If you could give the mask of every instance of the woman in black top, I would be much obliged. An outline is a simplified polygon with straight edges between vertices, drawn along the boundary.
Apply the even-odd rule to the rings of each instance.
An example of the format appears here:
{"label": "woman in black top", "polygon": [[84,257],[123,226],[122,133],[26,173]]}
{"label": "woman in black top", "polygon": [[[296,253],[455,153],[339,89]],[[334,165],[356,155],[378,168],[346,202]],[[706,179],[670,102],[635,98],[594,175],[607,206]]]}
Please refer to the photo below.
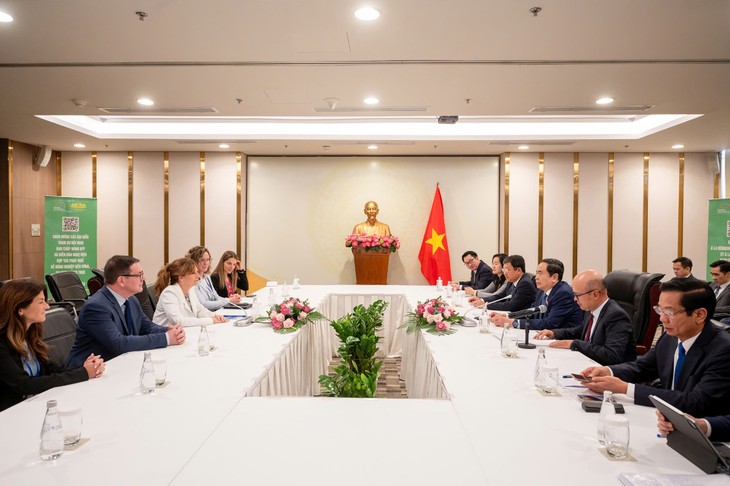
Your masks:
{"label": "woman in black top", "polygon": [[211,280],[216,291],[221,297],[228,297],[234,294],[237,294],[238,290],[247,291],[249,287],[245,269],[243,269],[242,265],[235,252],[231,251],[225,251],[221,257],[218,264],[211,275]]}

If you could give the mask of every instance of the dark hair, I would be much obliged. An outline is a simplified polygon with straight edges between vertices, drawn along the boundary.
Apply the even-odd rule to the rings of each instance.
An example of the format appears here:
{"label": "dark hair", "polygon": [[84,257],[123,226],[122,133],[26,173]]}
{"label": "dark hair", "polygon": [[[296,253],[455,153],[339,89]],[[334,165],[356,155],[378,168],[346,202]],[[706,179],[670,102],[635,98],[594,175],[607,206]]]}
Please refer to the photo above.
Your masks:
{"label": "dark hair", "polygon": [[44,292],[44,287],[31,279],[17,279],[4,284],[0,289],[0,336],[4,335],[12,349],[25,358],[29,358],[28,353],[24,345],[24,341],[37,360],[48,363],[48,347],[42,339],[42,323],[35,323],[26,329],[25,321],[21,317],[18,311],[31,305],[36,297]]}
{"label": "dark hair", "polygon": [[464,259],[468,256],[471,256],[476,259],[478,257],[477,253],[471,250],[467,250],[469,251],[464,252],[461,258],[463,263]]}
{"label": "dark hair", "polygon": [[132,265],[140,261],[138,259],[130,256],[122,255],[113,255],[106,263],[104,269],[104,283],[108,285],[114,285],[119,277],[128,274]]}
{"label": "dark hair", "polygon": [[525,259],[520,255],[510,255],[505,258],[503,265],[504,264],[510,263],[514,269],[521,269],[523,273],[526,272]]}
{"label": "dark hair", "polygon": [[158,297],[167,286],[178,283],[179,278],[183,276],[198,272],[196,262],[189,258],[183,257],[175,260],[162,267],[158,273],[157,279],[155,287]]}
{"label": "dark hair", "polygon": [[218,284],[220,289],[226,288],[226,279],[230,277],[231,288],[236,292],[238,279],[238,273],[235,269],[230,275],[225,272],[224,263],[227,260],[232,258],[238,260],[237,254],[233,251],[225,251],[222,255],[213,273],[218,275]]}
{"label": "dark hair", "polygon": [[507,256],[506,254],[502,253],[497,253],[492,256],[492,260],[495,258],[499,258],[500,264],[503,265],[504,263],[504,261]]}
{"label": "dark hair", "polygon": [[719,267],[720,271],[724,273],[726,273],[730,272],[730,263],[726,260],[718,260],[708,265],[712,268],[714,268]]}
{"label": "dark hair", "polygon": [[703,307],[707,312],[707,320],[711,319],[715,312],[716,304],[716,298],[712,289],[708,283],[699,280],[675,278],[661,284],[660,289],[661,292],[679,292],[682,294],[680,304],[685,308],[685,312],[689,315],[694,311]]}
{"label": "dark hair", "polygon": [[[493,282],[498,290],[506,280],[504,273],[496,274],[496,272],[493,276]],[[500,265],[503,265],[505,259],[507,255],[503,253],[498,253],[491,256],[493,261],[495,257],[499,259]]]}
{"label": "dark hair", "polygon": [[672,263],[680,263],[683,268],[687,268],[691,269],[693,267],[693,263],[692,260],[686,257],[679,257],[675,259],[674,259]]}
{"label": "dark hair", "polygon": [[564,269],[564,264],[560,260],[552,258],[546,258],[542,260],[541,259],[541,263],[546,263],[548,274],[551,276],[557,274],[558,276],[558,281],[561,281],[563,279]]}
{"label": "dark hair", "polygon": [[[196,264],[200,262],[205,254],[208,253],[210,259],[210,252],[206,247],[202,246],[194,246],[186,253],[185,257],[193,260]],[[210,265],[208,269],[206,273],[210,273]]]}

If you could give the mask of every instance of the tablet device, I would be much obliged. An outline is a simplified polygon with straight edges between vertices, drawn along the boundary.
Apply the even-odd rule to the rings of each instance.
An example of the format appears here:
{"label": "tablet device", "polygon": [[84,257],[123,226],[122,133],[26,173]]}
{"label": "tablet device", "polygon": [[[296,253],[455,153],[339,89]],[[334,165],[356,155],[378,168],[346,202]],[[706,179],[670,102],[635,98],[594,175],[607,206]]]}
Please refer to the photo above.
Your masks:
{"label": "tablet device", "polygon": [[649,398],[657,409],[671,422],[675,430],[667,436],[667,444],[676,451],[706,473],[725,472],[729,471],[728,462],[730,455],[727,451],[721,452],[705,435],[697,426],[694,421],[687,417],[678,409],[655,395],[650,395]]}

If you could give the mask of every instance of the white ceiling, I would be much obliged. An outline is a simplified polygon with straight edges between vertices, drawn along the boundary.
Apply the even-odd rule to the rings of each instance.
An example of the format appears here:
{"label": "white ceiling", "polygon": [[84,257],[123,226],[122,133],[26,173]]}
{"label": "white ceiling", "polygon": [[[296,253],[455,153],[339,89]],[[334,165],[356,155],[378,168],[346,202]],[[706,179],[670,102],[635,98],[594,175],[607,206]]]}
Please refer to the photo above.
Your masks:
{"label": "white ceiling", "polygon": [[[382,10],[381,19],[367,24],[352,17],[355,9],[366,2],[343,0],[0,0],[0,10],[13,14],[16,22],[0,25],[0,137],[70,151],[74,142],[84,142],[89,150],[131,150],[208,151],[221,149],[209,141],[99,139],[41,120],[34,115],[103,115],[99,108],[139,108],[135,99],[148,95],[163,109],[213,107],[217,116],[244,117],[299,116],[431,116],[446,115],[531,117],[534,107],[595,108],[594,99],[607,94],[616,98],[615,106],[652,105],[645,111],[619,111],[612,114],[702,114],[698,118],[640,139],[606,140],[530,141],[530,151],[595,151],[666,152],[674,143],[683,143],[687,152],[730,149],[730,0],[643,0],[533,0],[375,0],[368,3]],[[252,140],[231,144],[231,149],[250,154],[371,154],[363,140],[332,140],[323,135],[321,140]],[[517,150],[511,140],[422,140],[379,143],[378,154],[491,154]],[[382,102],[372,111],[364,111],[363,97],[376,94]],[[337,112],[327,112],[329,97],[338,98]],[[568,112],[554,111],[548,114],[596,114],[588,111]],[[544,9],[536,18],[528,10],[536,5]],[[76,107],[71,99],[87,100],[85,108]],[[149,14],[144,21],[137,20],[136,10]]]}

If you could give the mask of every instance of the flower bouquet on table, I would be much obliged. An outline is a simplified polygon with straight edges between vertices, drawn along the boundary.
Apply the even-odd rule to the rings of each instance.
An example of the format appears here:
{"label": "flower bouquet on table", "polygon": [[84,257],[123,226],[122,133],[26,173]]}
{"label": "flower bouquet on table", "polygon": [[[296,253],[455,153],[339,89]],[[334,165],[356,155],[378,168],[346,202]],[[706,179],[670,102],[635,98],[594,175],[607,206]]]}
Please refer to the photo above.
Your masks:
{"label": "flower bouquet on table", "polygon": [[283,334],[294,332],[314,320],[323,318],[322,314],[316,311],[309,305],[308,300],[301,301],[297,298],[288,298],[281,303],[271,307],[267,316],[257,318],[255,322],[262,322],[271,324],[275,332]]}
{"label": "flower bouquet on table", "polygon": [[459,322],[463,318],[457,314],[453,307],[444,301],[440,296],[423,302],[418,302],[414,312],[407,313],[407,321],[400,327],[405,327],[408,334],[412,333],[419,329],[423,329],[432,334],[443,335],[455,333],[455,330],[451,328],[452,324]]}
{"label": "flower bouquet on table", "polygon": [[396,250],[400,248],[400,242],[398,236],[389,235],[385,236],[360,234],[351,234],[345,238],[345,247],[350,248],[361,248],[367,251],[379,252],[386,248],[391,252],[396,252]]}

